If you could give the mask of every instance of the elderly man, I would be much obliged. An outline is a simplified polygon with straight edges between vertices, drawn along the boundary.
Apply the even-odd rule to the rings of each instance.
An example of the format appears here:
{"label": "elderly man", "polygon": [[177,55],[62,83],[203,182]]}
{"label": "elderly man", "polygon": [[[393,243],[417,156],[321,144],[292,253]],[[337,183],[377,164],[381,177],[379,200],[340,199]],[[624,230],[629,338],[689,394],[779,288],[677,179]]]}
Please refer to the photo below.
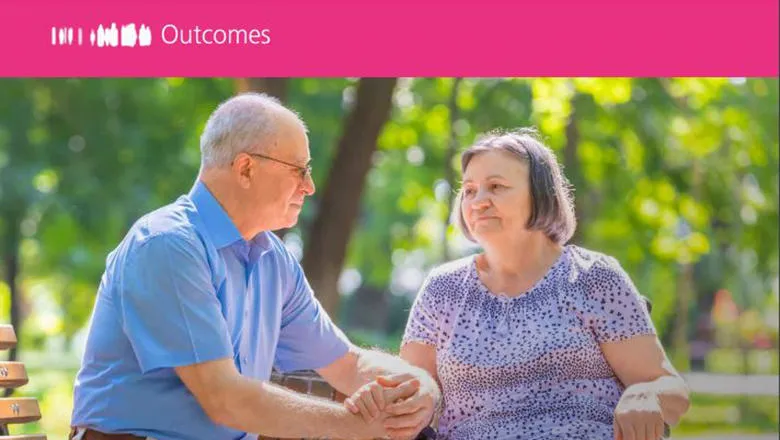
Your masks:
{"label": "elderly man", "polygon": [[[354,347],[319,305],[296,259],[270,231],[295,225],[306,196],[314,193],[306,128],[298,116],[275,100],[262,94],[242,94],[221,104],[210,117],[201,137],[202,166],[192,190],[171,204],[145,215],[133,225],[125,238],[109,256],[95,304],[83,362],[76,381],[71,439],[225,440],[263,436],[292,438],[311,437],[349,438],[412,437],[430,421],[440,396],[438,388],[429,375],[391,356]],[[273,366],[283,371],[314,369],[332,386],[347,396],[370,387],[387,408],[360,408],[377,416],[361,417],[354,408],[296,393],[268,382]]]}

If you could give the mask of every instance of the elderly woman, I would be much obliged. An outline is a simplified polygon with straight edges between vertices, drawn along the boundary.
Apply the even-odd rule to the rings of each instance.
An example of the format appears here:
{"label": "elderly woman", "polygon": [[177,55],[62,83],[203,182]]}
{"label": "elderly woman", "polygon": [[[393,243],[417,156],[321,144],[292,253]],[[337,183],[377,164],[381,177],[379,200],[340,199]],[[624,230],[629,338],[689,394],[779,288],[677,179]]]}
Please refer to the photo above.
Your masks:
{"label": "elderly woman", "polygon": [[431,272],[411,310],[400,353],[403,359],[430,372],[440,383],[445,401],[438,422],[439,438],[456,440],[511,439],[600,439],[652,440],[663,437],[664,423],[676,424],[689,405],[688,389],[665,355],[641,296],[620,264],[611,256],[568,244],[576,225],[570,192],[556,159],[532,129],[484,136],[462,154],[463,181],[456,214],[464,236],[479,244],[485,252],[442,265]]}

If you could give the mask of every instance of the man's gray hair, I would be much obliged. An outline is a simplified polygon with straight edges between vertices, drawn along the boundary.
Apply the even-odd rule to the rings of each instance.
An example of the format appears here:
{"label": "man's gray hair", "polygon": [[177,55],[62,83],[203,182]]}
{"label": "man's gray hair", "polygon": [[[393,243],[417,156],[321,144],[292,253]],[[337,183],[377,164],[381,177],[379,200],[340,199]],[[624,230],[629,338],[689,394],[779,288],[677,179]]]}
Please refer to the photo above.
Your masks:
{"label": "man's gray hair", "polygon": [[228,166],[239,153],[265,150],[268,146],[272,144],[279,128],[278,118],[285,113],[290,114],[301,124],[302,128],[306,130],[305,124],[296,113],[282,105],[279,100],[269,95],[262,93],[249,92],[240,94],[221,103],[210,116],[200,138],[201,165],[204,169],[217,167]]}

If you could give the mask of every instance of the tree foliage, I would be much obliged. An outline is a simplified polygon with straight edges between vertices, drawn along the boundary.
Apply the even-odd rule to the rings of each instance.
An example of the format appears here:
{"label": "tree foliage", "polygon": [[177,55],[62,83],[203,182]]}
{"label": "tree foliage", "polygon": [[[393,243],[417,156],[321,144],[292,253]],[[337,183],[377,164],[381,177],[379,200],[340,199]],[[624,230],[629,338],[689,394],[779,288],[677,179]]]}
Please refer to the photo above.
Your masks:
{"label": "tree foliage", "polygon": [[[676,327],[691,331],[688,318],[709,310],[715,290],[729,289],[741,307],[759,309],[777,300],[778,252],[778,83],[771,79],[671,78],[667,79],[587,78],[467,79],[438,78],[400,79],[395,87],[389,118],[382,126],[366,175],[355,180],[360,200],[352,227],[338,238],[346,250],[345,260],[316,279],[337,280],[346,303],[366,297],[389,308],[416,291],[426,271],[445,257],[473,252],[449,222],[452,198],[460,177],[458,152],[480,133],[493,129],[534,125],[540,129],[566,169],[565,173],[575,187],[580,222],[576,243],[618,257],[643,293],[655,301],[659,329],[667,335]],[[137,217],[188,190],[199,169],[198,137],[210,111],[236,90],[236,81],[224,79],[129,79],[25,80],[0,81],[0,271],[0,320],[9,321],[12,302],[25,320],[22,344],[41,345],[52,335],[74,336],[86,323],[106,256]],[[286,232],[285,240],[300,258],[304,253],[316,220],[326,221],[339,189],[330,189],[330,202],[323,203],[333,166],[345,144],[339,140],[358,95],[358,79],[288,79],[284,86],[285,100],[308,124],[317,193],[305,208],[299,226]],[[385,313],[380,331],[396,332],[406,315],[392,310],[364,310],[348,307],[345,313]],[[326,248],[315,255],[320,262],[328,257]],[[689,311],[681,310],[680,297],[685,299]]]}

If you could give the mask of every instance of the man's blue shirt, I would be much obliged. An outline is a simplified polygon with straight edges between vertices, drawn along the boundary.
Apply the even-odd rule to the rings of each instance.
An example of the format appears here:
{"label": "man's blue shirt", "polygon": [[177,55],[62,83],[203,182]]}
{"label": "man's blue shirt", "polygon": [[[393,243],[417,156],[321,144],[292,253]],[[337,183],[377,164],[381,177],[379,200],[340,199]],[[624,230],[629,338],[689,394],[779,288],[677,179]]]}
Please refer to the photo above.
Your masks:
{"label": "man's blue shirt", "polygon": [[202,182],[197,182],[188,195],[141,218],[108,258],[95,303],[82,366],[76,379],[72,424],[110,433],[130,433],[162,440],[197,439],[221,440],[242,438],[246,434],[213,424],[176,374],[173,367],[230,357],[243,375],[268,380],[273,367],[285,371],[320,368],[345,355],[349,346],[346,337],[332,322],[315,298],[299,264],[274,234],[265,231],[250,241],[244,240],[228,215]]}

